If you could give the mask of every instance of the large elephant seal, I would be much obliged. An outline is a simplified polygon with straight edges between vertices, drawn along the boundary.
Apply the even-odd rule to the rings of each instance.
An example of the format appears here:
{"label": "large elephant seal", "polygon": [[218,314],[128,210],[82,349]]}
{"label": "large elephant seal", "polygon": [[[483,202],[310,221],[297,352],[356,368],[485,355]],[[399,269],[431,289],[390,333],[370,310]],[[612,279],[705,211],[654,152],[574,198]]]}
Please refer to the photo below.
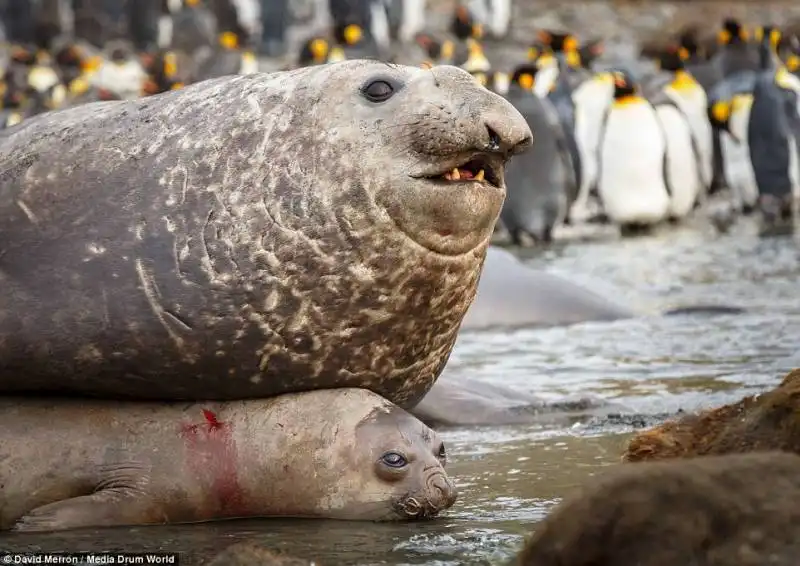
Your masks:
{"label": "large elephant seal", "polygon": [[0,401],[0,419],[4,424],[0,437],[0,529],[31,531],[142,524],[197,522],[229,518],[279,516],[389,521],[428,518],[453,505],[457,493],[445,472],[445,446],[433,431],[405,411],[366,389],[333,389],[283,395],[266,400],[248,400],[198,404],[31,398],[5,398]]}
{"label": "large elephant seal", "polygon": [[350,61],[287,72],[220,78],[142,100],[95,103],[38,116],[0,136],[0,393],[69,393],[102,397],[177,400],[261,398],[283,393],[333,387],[365,387],[406,408],[423,397],[445,365],[463,316],[474,297],[481,265],[504,199],[504,163],[531,143],[532,133],[513,106],[455,66],[423,69],[366,61]]}

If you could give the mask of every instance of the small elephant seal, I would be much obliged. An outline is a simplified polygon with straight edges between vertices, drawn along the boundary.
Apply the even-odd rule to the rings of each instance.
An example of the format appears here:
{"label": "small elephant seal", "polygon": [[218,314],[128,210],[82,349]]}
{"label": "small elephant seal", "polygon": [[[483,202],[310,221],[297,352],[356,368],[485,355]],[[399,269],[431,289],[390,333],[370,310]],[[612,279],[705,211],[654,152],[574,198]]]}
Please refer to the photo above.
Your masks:
{"label": "small elephant seal", "polygon": [[0,394],[76,394],[114,399],[177,400],[232,400],[335,387],[365,387],[406,409],[421,399],[445,366],[463,317],[474,296],[482,263],[505,196],[504,168],[508,158],[530,145],[533,136],[523,118],[510,104],[455,66],[424,69],[367,61],[349,61],[284,72],[219,78],[140,100],[93,103],[37,116],[0,138]]}
{"label": "small elephant seal", "polygon": [[614,470],[589,483],[579,493],[559,504],[536,529],[517,559],[518,566],[670,566],[685,565],[724,566],[793,566],[797,563],[800,535],[800,459],[797,455],[778,452],[766,452],[757,454],[712,456],[653,463],[621,464]]}
{"label": "small elephant seal", "polygon": [[87,527],[199,522],[232,518],[279,516],[383,521],[431,518],[454,503],[458,493],[445,472],[445,447],[435,432],[405,411],[366,389],[343,388],[282,395],[270,399],[191,404],[172,402],[116,402],[109,400],[75,400],[60,398],[3,398],[0,402],[0,421],[4,422],[0,437],[0,528],[21,531],[48,531]]}

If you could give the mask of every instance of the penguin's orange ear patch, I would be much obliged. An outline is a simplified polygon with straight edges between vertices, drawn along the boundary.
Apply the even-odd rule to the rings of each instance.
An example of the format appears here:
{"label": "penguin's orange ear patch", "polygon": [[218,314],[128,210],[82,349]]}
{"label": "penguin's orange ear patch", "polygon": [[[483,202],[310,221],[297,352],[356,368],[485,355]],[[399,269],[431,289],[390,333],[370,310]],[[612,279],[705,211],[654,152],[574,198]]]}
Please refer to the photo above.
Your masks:
{"label": "penguin's orange ear patch", "polygon": [[420,67],[427,70],[431,69],[434,66],[432,62],[428,61],[425,61],[421,63]]}

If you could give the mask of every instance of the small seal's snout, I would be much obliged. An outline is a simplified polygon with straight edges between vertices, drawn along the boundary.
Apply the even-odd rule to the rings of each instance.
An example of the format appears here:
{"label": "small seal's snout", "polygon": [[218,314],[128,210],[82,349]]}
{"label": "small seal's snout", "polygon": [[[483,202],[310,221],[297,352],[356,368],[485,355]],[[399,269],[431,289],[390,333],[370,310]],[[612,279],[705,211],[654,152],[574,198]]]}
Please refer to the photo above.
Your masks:
{"label": "small seal's snout", "polygon": [[434,475],[429,483],[431,491],[429,495],[429,503],[432,509],[438,512],[449,508],[456,502],[458,494],[457,489],[449,478],[443,474],[439,473]]}
{"label": "small seal's snout", "polygon": [[419,492],[408,494],[394,502],[394,508],[399,517],[406,520],[421,520],[433,518],[443,511],[451,507],[457,499],[457,490],[445,473],[440,471],[433,473],[426,478],[423,489]]}

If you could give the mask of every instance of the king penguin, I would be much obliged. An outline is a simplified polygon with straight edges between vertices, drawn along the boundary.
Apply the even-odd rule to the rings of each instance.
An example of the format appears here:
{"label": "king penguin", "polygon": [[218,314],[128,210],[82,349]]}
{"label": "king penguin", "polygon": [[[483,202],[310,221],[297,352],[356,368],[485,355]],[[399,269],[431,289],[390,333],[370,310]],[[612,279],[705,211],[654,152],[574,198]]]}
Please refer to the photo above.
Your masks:
{"label": "king penguin", "polygon": [[720,151],[722,159],[722,167],[726,185],[730,189],[734,207],[745,215],[754,211],[758,198],[758,189],[750,155],[748,139],[748,129],[753,98],[751,92],[734,92],[719,98],[712,96],[710,101],[709,116],[712,127],[718,132],[720,143]]}
{"label": "king penguin", "polygon": [[664,174],[666,154],[666,144],[657,113],[652,104],[642,96],[630,73],[620,69],[610,70],[614,84],[613,102],[608,112],[599,145],[600,163],[598,191],[604,211],[609,220],[623,228],[638,228],[659,223],[667,217],[670,209],[670,199]]}
{"label": "king penguin", "polygon": [[490,35],[496,39],[502,39],[507,34],[511,18],[512,4],[511,0],[469,0],[469,7],[471,12],[475,14],[477,19],[482,25],[486,27]]}
{"label": "king penguin", "polygon": [[569,217],[572,222],[579,223],[590,221],[597,207],[592,205],[591,200],[595,194],[599,170],[599,146],[604,120],[613,100],[614,88],[612,75],[606,73],[599,73],[583,83],[575,90],[572,97],[575,109],[575,121],[574,126],[575,138],[581,160],[581,181],[577,197],[570,210]]}
{"label": "king penguin", "polygon": [[708,100],[705,90],[686,69],[684,61],[688,56],[678,45],[670,45],[661,55],[659,63],[661,70],[671,74],[671,80],[664,88],[664,92],[677,106],[684,116],[690,128],[692,137],[698,156],[698,164],[704,189],[707,191],[711,186],[713,174],[713,135],[707,112]]}
{"label": "king penguin", "polygon": [[679,48],[679,53],[683,61],[685,70],[687,70],[703,88],[707,92],[722,78],[722,74],[719,68],[713,63],[709,59],[705,50],[698,40],[698,30],[694,27],[686,27],[678,34],[677,41]]}
{"label": "king penguin", "polygon": [[712,59],[724,78],[735,73],[748,70],[755,71],[758,67],[758,54],[754,44],[749,41],[749,34],[736,18],[726,18],[718,34],[718,42],[720,46],[720,50]]}
{"label": "king penguin", "polygon": [[778,73],[786,70],[778,68],[777,46],[780,40],[780,31],[768,25],[758,30],[760,68],[756,75],[752,98],[752,104],[747,132],[752,164],[758,190],[758,207],[768,221],[773,221],[787,215],[791,208],[793,199],[800,198],[800,172],[798,168],[798,141],[792,127],[798,123],[797,92],[789,85],[779,84],[780,78]]}
{"label": "king penguin", "polygon": [[[648,99],[655,108],[662,130],[666,146],[666,161],[664,171],[665,184],[670,198],[669,218],[674,221],[685,217],[695,206],[701,193],[703,182],[699,151],[687,115],[680,106],[680,99],[672,92],[673,77],[668,75],[666,84],[662,85],[657,83],[650,85]],[[660,61],[668,59],[669,51],[658,56]],[[708,121],[705,107],[703,107],[703,118]]]}
{"label": "king penguin", "polygon": [[577,185],[563,127],[556,111],[548,99],[536,96],[532,90],[539,67],[529,63],[518,66],[512,74],[506,97],[523,116],[531,129],[537,132],[537,142],[529,152],[509,162],[506,168],[507,195],[501,214],[501,219],[514,244],[523,245],[523,234],[539,242],[551,242],[554,227],[565,221],[569,205],[576,197]]}
{"label": "king penguin", "polygon": [[324,64],[328,61],[331,50],[331,46],[330,42],[326,37],[319,35],[314,35],[306,40],[301,46],[297,61],[297,65],[301,67]]}
{"label": "king penguin", "polygon": [[172,15],[172,26],[170,48],[190,54],[194,53],[200,48],[214,45],[218,32],[217,23],[213,13],[201,0],[183,0],[181,8]]}
{"label": "king penguin", "polygon": [[576,88],[580,86],[591,74],[581,67],[577,39],[569,33],[544,32],[542,36],[551,51],[550,56],[541,56],[538,62],[541,69],[542,79],[547,80],[546,73],[551,72],[553,79],[546,93],[534,86],[534,92],[540,96],[546,96],[552,103],[559,115],[570,152],[576,180],[579,186],[582,182],[582,166],[581,153],[575,135],[575,104],[573,97]]}

